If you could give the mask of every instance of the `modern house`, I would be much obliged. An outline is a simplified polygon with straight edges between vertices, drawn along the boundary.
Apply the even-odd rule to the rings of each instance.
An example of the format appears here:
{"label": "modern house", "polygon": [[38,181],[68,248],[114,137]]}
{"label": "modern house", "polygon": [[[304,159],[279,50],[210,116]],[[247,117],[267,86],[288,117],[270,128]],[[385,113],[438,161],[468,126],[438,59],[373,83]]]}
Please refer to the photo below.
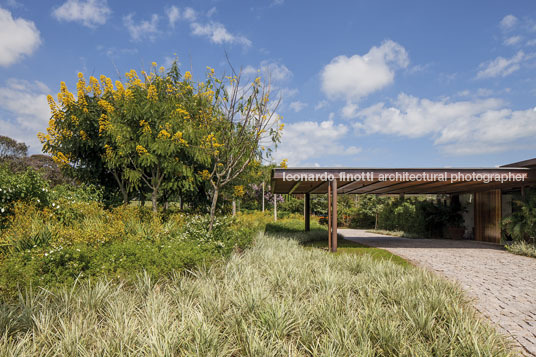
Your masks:
{"label": "modern house", "polygon": [[305,216],[306,230],[309,230],[310,214],[310,194],[328,194],[328,217],[330,236],[329,246],[332,251],[337,250],[337,196],[341,194],[375,194],[379,195],[396,194],[400,195],[411,194],[440,194],[457,196],[468,210],[464,213],[466,234],[475,240],[500,243],[501,237],[501,219],[512,212],[512,201],[515,196],[523,197],[526,189],[531,186],[536,186],[536,158],[498,167],[488,168],[277,168],[273,169],[271,182],[272,192],[278,194],[303,194],[305,198]]}

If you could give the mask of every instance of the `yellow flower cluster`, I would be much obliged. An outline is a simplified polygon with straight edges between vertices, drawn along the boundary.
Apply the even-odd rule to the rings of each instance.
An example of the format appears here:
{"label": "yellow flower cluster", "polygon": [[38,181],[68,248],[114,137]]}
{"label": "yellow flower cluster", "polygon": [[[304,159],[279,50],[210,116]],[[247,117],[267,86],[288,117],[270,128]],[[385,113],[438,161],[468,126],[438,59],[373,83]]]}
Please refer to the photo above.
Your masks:
{"label": "yellow flower cluster", "polygon": [[184,79],[186,80],[190,80],[192,79],[192,75],[190,71],[186,71],[184,75]]}
{"label": "yellow flower cluster", "polygon": [[210,178],[210,174],[208,170],[204,169],[206,170],[201,171],[200,173],[202,177],[203,180],[208,180]]}
{"label": "yellow flower cluster", "polygon": [[282,168],[286,168],[288,167],[287,165],[288,161],[289,160],[286,159],[282,160],[282,161],[279,166]]}
{"label": "yellow flower cluster", "polygon": [[134,100],[134,95],[132,90],[131,89],[127,89],[125,92],[125,99],[128,101],[132,100],[133,98]]}
{"label": "yellow flower cluster", "polygon": [[176,111],[177,113],[185,119],[190,119],[190,115],[188,111],[183,107],[180,105],[178,105]]}
{"label": "yellow flower cluster", "polygon": [[105,158],[109,160],[113,158],[113,150],[111,146],[107,144],[105,146],[106,153],[105,151]]}
{"label": "yellow flower cluster", "polygon": [[240,185],[238,185],[233,187],[234,195],[236,197],[240,197],[244,196],[245,192],[244,190],[244,186]]}
{"label": "yellow flower cluster", "polygon": [[183,133],[179,131],[177,131],[173,136],[172,140],[179,143],[184,145],[188,145],[188,143],[187,141],[183,139]]}
{"label": "yellow flower cluster", "polygon": [[88,140],[88,136],[86,132],[84,130],[80,130],[80,133],[79,131],[82,140],[84,141]]}
{"label": "yellow flower cluster", "polygon": [[147,99],[151,101],[156,102],[158,99],[158,95],[156,87],[152,84],[151,84],[148,89],[147,95]]}
{"label": "yellow flower cluster", "polygon": [[103,99],[100,99],[98,102],[99,106],[105,110],[109,113],[112,113],[114,110],[114,108],[112,104],[107,101]]}
{"label": "yellow flower cluster", "polygon": [[169,139],[171,136],[171,134],[167,131],[164,129],[160,131],[157,137],[160,139]]}
{"label": "yellow flower cluster", "polygon": [[90,76],[89,83],[90,83],[91,89],[95,95],[96,96],[100,96],[102,92],[99,83],[98,79],[92,76]]}
{"label": "yellow flower cluster", "polygon": [[214,134],[211,133],[205,138],[205,142],[207,146],[207,147],[218,148],[223,146],[223,144],[218,143],[216,138]]}
{"label": "yellow flower cluster", "polygon": [[140,127],[144,128],[142,130],[143,133],[150,134],[152,131],[148,122],[144,120],[140,120],[139,125],[140,123]]}
{"label": "yellow flower cluster", "polygon": [[57,95],[59,103],[63,105],[64,106],[68,106],[74,102],[74,95],[68,91],[66,84],[62,81],[60,84],[60,93]]}
{"label": "yellow flower cluster", "polygon": [[59,165],[61,166],[68,165],[69,161],[69,160],[62,152],[58,152],[56,155],[52,156],[53,160]]}
{"label": "yellow flower cluster", "polygon": [[148,153],[147,149],[140,145],[138,145],[136,146],[136,150],[138,154],[138,155],[142,156],[146,154],[148,154]]}
{"label": "yellow flower cluster", "polygon": [[104,94],[112,93],[114,90],[113,86],[112,81],[111,79],[103,75],[101,75],[100,78],[101,83],[103,88],[104,88]]}
{"label": "yellow flower cluster", "polygon": [[111,123],[108,118],[106,114],[102,114],[99,118],[98,123],[99,121],[99,136],[102,132],[110,130],[111,128]]}
{"label": "yellow flower cluster", "polygon": [[137,74],[137,72],[133,69],[129,72],[125,73],[125,77],[129,80],[129,85],[141,87],[144,87],[144,85],[141,81]]}
{"label": "yellow flower cluster", "polygon": [[86,84],[85,82],[83,73],[79,72],[81,73],[78,73],[78,77],[79,79],[77,83],[77,99],[79,104],[83,109],[84,113],[88,113],[87,104],[86,98],[85,98],[87,87],[86,89]]}

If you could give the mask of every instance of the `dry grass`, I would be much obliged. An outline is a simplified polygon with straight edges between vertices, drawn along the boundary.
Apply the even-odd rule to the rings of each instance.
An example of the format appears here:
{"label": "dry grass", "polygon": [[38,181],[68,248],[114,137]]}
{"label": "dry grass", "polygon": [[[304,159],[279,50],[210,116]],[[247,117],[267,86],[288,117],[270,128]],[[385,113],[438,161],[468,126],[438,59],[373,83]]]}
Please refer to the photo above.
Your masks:
{"label": "dry grass", "polygon": [[225,263],[156,283],[146,275],[139,278],[135,287],[128,287],[117,283],[101,281],[92,284],[86,283],[56,295],[41,291],[21,297],[18,304],[0,306],[0,356],[118,356],[456,356],[506,356],[511,354],[506,340],[487,324],[479,320],[467,303],[460,289],[440,278],[416,268],[405,268],[388,261],[374,260],[370,256],[349,254],[335,255],[316,249],[306,249],[293,240],[260,235],[253,247],[242,254],[235,254]]}

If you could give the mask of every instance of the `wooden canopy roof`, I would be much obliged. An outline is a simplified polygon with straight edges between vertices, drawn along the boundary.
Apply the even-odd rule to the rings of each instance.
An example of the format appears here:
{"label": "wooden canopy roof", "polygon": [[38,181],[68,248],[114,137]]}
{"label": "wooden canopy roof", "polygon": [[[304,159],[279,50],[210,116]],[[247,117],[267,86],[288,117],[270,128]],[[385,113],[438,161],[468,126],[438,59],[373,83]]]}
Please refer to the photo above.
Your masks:
{"label": "wooden canopy roof", "polygon": [[[536,163],[536,159],[515,163],[521,166],[509,166],[514,164],[491,168],[276,168],[272,170],[271,188],[273,193],[282,194],[326,194],[328,190],[328,181],[333,179],[337,180],[337,193],[345,194],[443,194],[485,191],[495,189],[513,189],[536,184],[536,167],[531,165]],[[487,183],[485,178],[492,179]],[[501,182],[501,178],[509,178]],[[520,165],[527,164],[524,168]]]}

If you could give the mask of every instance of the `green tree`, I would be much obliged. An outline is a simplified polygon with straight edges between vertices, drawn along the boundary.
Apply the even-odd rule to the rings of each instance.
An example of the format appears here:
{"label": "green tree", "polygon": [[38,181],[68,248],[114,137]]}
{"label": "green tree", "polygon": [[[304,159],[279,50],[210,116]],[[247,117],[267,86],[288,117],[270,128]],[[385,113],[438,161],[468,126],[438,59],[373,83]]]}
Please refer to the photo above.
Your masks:
{"label": "green tree", "polygon": [[18,158],[27,157],[28,147],[25,143],[21,142],[17,142],[17,141],[9,137],[0,135],[0,160],[8,158]]}
{"label": "green tree", "polygon": [[204,177],[209,181],[211,188],[210,192],[211,200],[209,229],[212,229],[218,200],[222,188],[236,180],[239,176],[245,172],[249,165],[256,161],[260,162],[270,157],[271,151],[264,146],[278,143],[284,126],[280,122],[280,117],[275,113],[278,103],[274,105],[270,103],[271,86],[268,81],[263,82],[259,76],[252,83],[244,83],[241,73],[236,74],[233,70],[234,75],[221,80],[215,79],[210,84],[215,94],[214,111],[210,121],[204,127],[205,133],[202,142],[202,147],[206,149],[211,159],[209,168],[204,173]]}

